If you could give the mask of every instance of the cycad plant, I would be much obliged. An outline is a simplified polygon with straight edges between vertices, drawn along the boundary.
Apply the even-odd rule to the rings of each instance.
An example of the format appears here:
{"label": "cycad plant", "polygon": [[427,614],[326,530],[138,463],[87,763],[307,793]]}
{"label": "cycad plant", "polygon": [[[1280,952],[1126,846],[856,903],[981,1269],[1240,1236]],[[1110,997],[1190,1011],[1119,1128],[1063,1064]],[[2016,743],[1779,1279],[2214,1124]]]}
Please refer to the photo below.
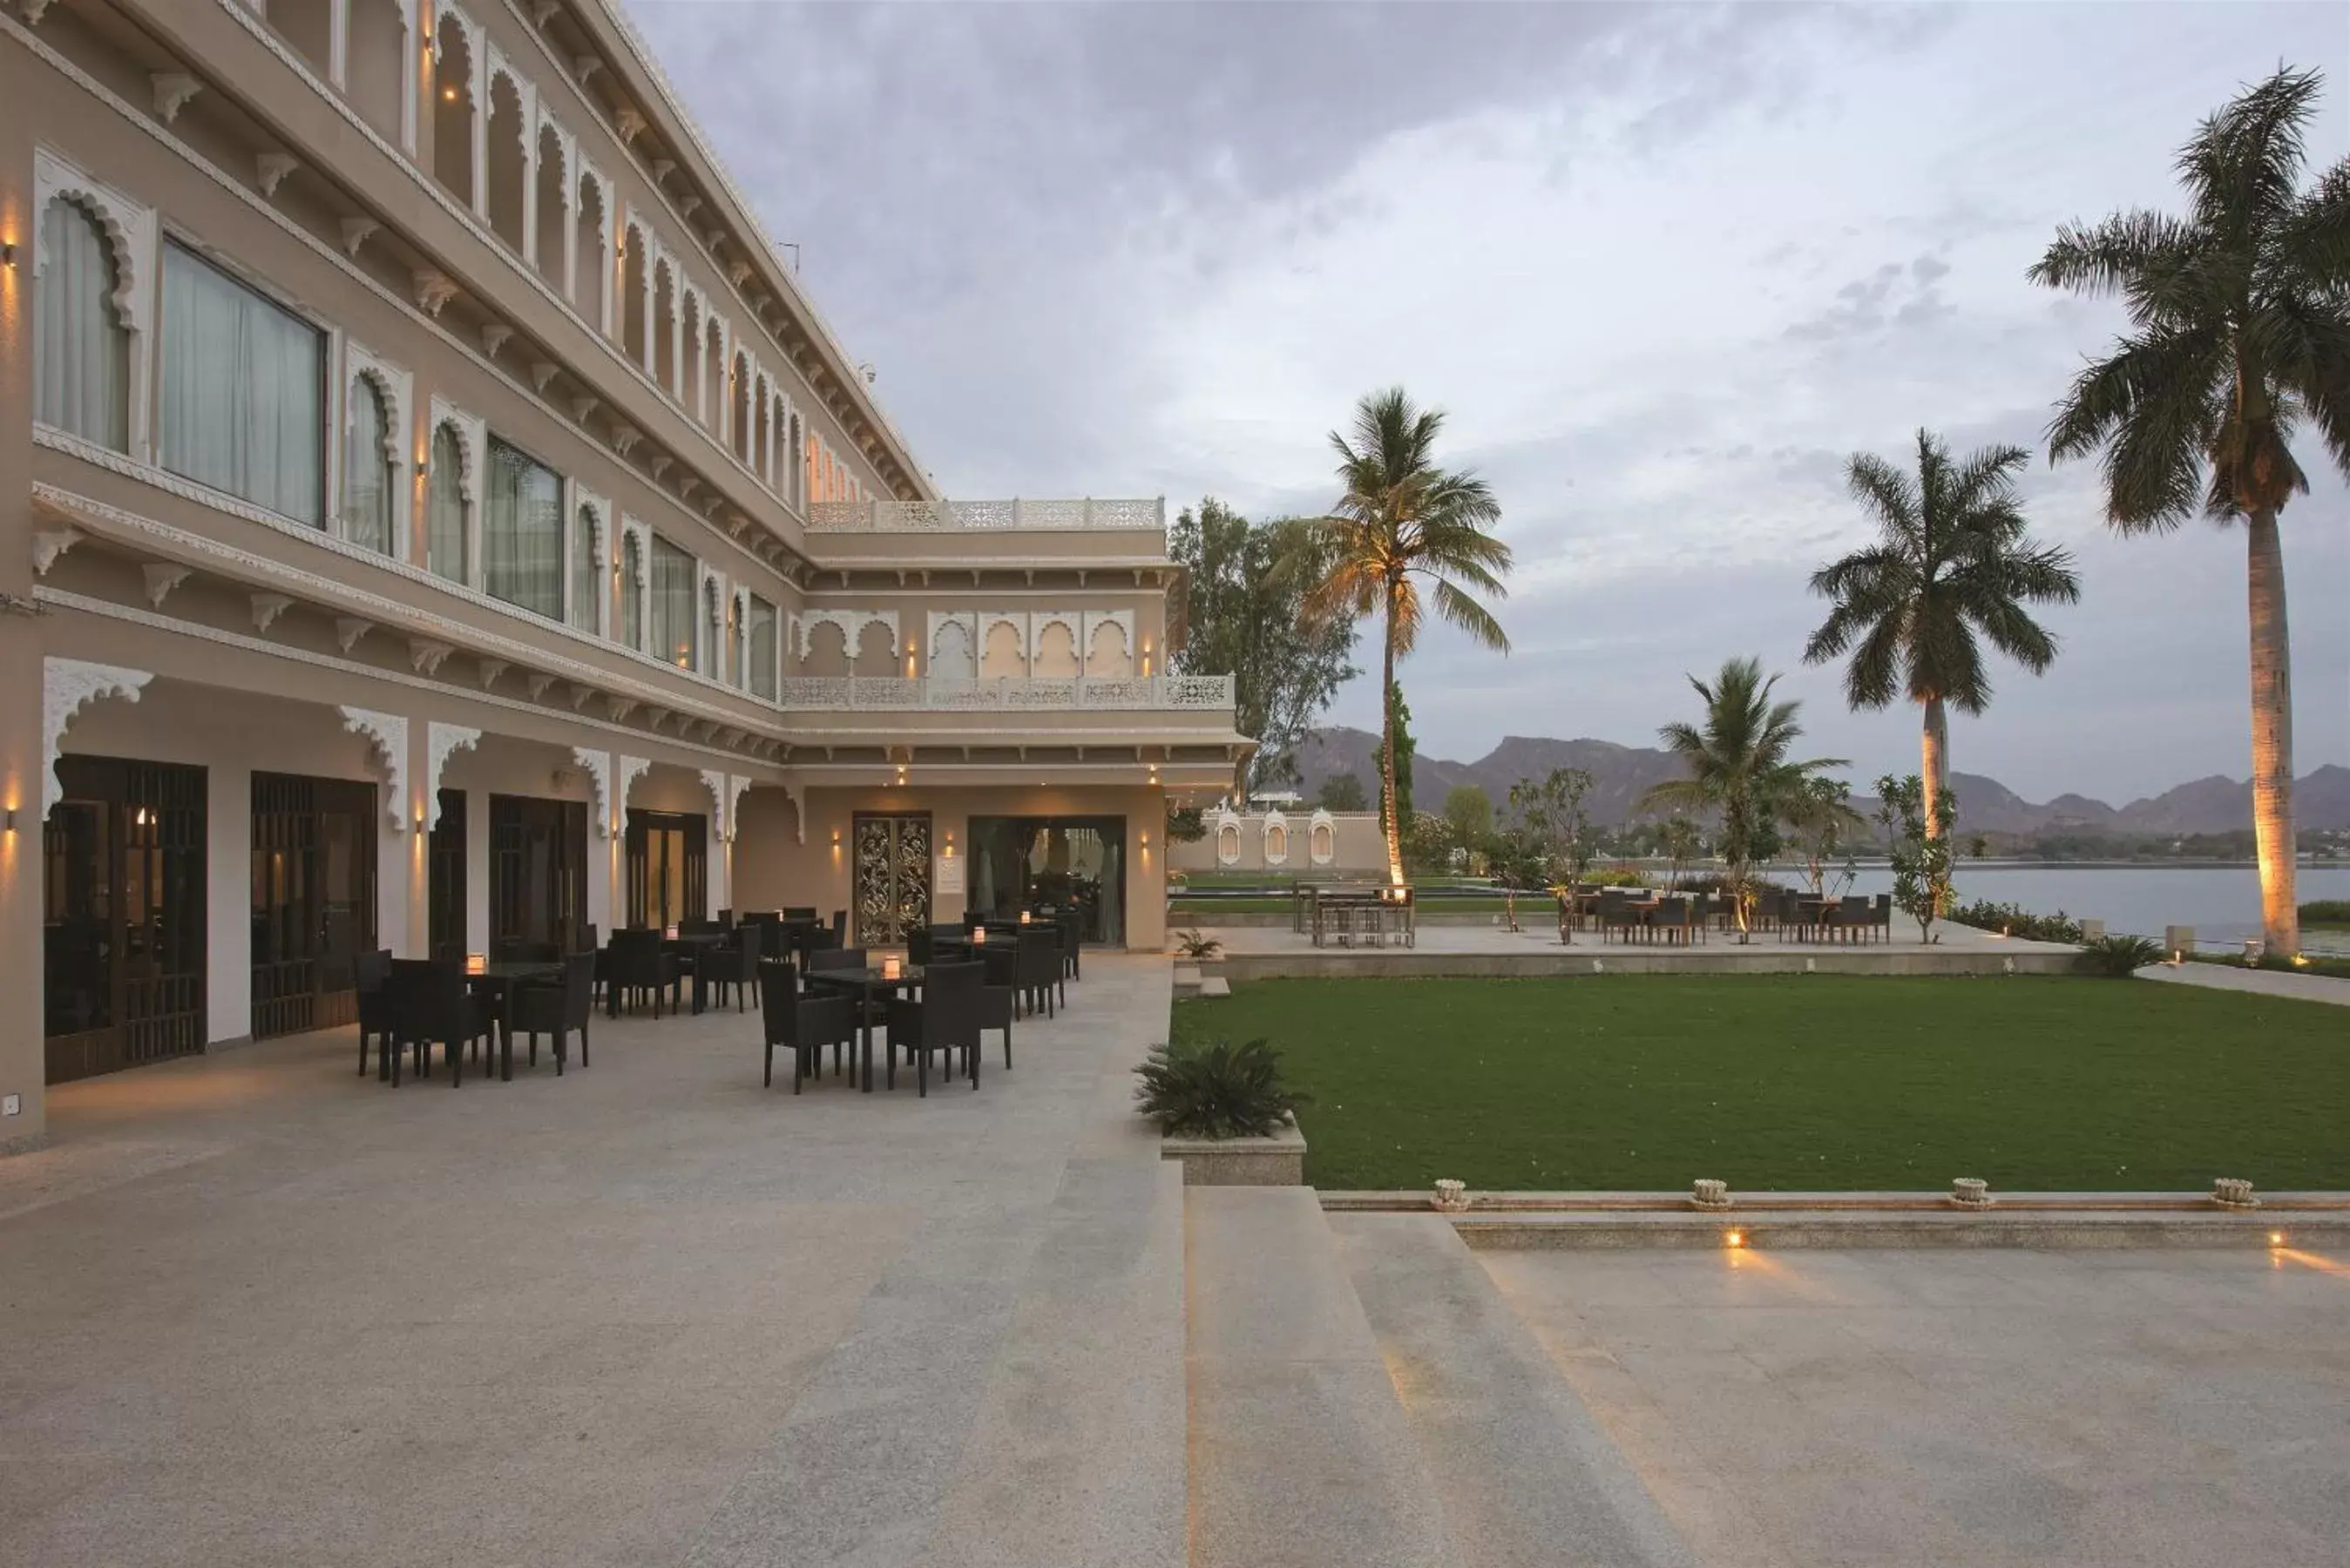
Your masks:
{"label": "cycad plant", "polygon": [[2065,224],[2029,276],[2048,286],[2123,300],[2129,328],[2074,379],[2047,432],[2054,462],[2103,452],[2106,520],[2123,535],[2169,533],[2194,514],[2245,529],[2248,560],[2253,805],[2267,950],[2297,953],[2289,641],[2279,515],[2291,497],[2308,489],[2290,440],[2303,421],[2314,426],[2335,465],[2350,474],[2350,161],[2334,162],[2304,190],[2304,130],[2315,113],[2322,81],[2315,72],[2281,69],[2207,119],[2180,151],[2175,166],[2190,204],[2184,217],[2141,210],[2114,214],[2093,225]]}
{"label": "cycad plant", "polygon": [[2029,605],[2076,603],[2081,590],[2069,552],[2031,541],[2015,492],[2015,479],[2030,454],[2013,446],[1988,446],[1955,464],[1941,440],[1922,428],[1918,433],[1915,479],[1873,453],[1856,453],[1847,463],[1847,486],[1877,524],[1878,540],[1817,570],[1809,581],[1812,592],[1832,601],[1833,608],[1805,646],[1805,661],[1819,664],[1852,650],[1846,672],[1846,699],[1854,709],[1882,709],[1900,695],[1920,705],[1923,713],[1922,762],[1929,836],[1942,831],[1936,805],[1948,780],[1947,704],[1970,716],[1983,712],[1992,693],[1983,641],[2038,676],[2055,658],[2056,641],[2029,613]]}
{"label": "cycad plant", "polygon": [[1318,520],[1298,551],[1315,578],[1304,601],[1306,616],[1319,624],[1379,616],[1383,621],[1382,688],[1382,814],[1391,882],[1403,883],[1403,833],[1397,788],[1397,662],[1413,650],[1429,610],[1465,631],[1476,642],[1506,654],[1510,641],[1495,616],[1473,594],[1506,599],[1512,549],[1487,531],[1500,521],[1500,507],[1486,483],[1467,472],[1438,468],[1433,452],[1445,418],[1441,410],[1418,409],[1400,387],[1361,400],[1351,433],[1331,432],[1343,492],[1330,516]]}

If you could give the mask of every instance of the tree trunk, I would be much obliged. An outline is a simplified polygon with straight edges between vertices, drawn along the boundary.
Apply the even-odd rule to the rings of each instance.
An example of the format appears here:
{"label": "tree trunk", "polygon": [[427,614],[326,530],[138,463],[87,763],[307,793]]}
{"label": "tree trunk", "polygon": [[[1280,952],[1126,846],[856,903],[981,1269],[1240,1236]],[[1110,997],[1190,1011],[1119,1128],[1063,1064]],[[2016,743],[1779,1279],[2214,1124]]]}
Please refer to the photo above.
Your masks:
{"label": "tree trunk", "polygon": [[1945,829],[1939,816],[1939,799],[1947,772],[1947,723],[1943,699],[1938,693],[1926,701],[1921,743],[1922,782],[1924,788],[1924,814],[1926,836],[1929,838],[1939,837]]}
{"label": "tree trunk", "polygon": [[2264,508],[2252,513],[2248,523],[2248,557],[2253,812],[2262,892],[2264,949],[2286,957],[2299,953],[2295,839],[2293,812],[2292,711],[2285,582],[2275,509]]}
{"label": "tree trunk", "polygon": [[1399,815],[1398,810],[1396,747],[1397,742],[1394,672],[1396,658],[1394,607],[1390,597],[1385,628],[1383,671],[1383,734],[1382,755],[1383,795],[1382,807],[1391,886],[1404,886]]}

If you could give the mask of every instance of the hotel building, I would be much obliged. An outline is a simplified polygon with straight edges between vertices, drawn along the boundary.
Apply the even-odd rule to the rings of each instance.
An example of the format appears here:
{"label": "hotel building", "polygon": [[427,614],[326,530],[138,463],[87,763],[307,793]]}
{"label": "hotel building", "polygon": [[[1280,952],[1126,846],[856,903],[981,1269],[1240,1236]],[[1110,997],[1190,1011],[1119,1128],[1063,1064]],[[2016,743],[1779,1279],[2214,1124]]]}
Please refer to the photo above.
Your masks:
{"label": "hotel building", "polygon": [[354,953],[451,956],[785,903],[847,910],[853,944],[890,945],[909,924],[1043,896],[1079,902],[1097,942],[1154,950],[1162,943],[1166,794],[1218,794],[1251,742],[1235,732],[1229,679],[1170,674],[1178,581],[1158,500],[951,501],[939,492],[609,0],[0,0],[0,1148],[39,1138],[45,1085],[349,1018]]}

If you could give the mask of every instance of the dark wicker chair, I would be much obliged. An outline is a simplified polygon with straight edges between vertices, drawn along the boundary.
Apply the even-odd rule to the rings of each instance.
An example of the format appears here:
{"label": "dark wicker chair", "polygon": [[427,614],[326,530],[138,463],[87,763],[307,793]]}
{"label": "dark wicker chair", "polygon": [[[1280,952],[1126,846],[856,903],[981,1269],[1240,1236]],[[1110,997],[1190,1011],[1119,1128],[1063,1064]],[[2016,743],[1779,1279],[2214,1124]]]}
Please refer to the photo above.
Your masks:
{"label": "dark wicker chair", "polygon": [[1062,980],[1058,934],[1050,928],[1038,929],[1032,926],[1018,932],[1015,949],[1017,959],[1017,987],[1032,1016],[1041,1006],[1049,1018],[1055,1012],[1055,991]]}
{"label": "dark wicker chair", "polygon": [[746,991],[756,1001],[762,951],[760,929],[754,925],[736,929],[729,941],[700,950],[692,958],[693,973],[702,992],[713,1006],[719,1003],[732,992],[739,1013],[744,1011]]}
{"label": "dark wicker chair", "polygon": [[438,1043],[451,1069],[452,1087],[461,1084],[463,1051],[469,1045],[486,1046],[494,1036],[495,1019],[488,999],[471,991],[461,970],[456,965],[425,961],[392,960],[388,983],[396,1035],[391,1080],[396,1087],[400,1081],[399,1045],[409,1045],[416,1051],[418,1076],[430,1076],[431,1046]]}
{"label": "dark wicker chair", "polygon": [[391,1001],[388,987],[392,960],[389,950],[359,952],[353,961],[359,1042],[359,1075],[365,1076],[370,1041],[376,1043],[380,1073],[388,1076],[390,1070],[390,1053],[395,1050]]}
{"label": "dark wicker chair", "polygon": [[515,991],[507,1029],[527,1036],[529,1064],[536,1065],[538,1034],[552,1036],[552,1052],[558,1077],[564,1074],[567,1057],[567,1035],[578,1033],[583,1068],[589,1062],[589,1026],[594,1005],[594,979],[597,953],[578,951],[565,959],[560,981],[517,986]]}
{"label": "dark wicker chair", "polygon": [[766,960],[760,963],[759,991],[765,1050],[764,1085],[773,1086],[773,1054],[779,1046],[790,1049],[794,1055],[794,1091],[798,1094],[806,1077],[821,1075],[823,1045],[833,1045],[835,1075],[839,1074],[844,1049],[853,1049],[857,1030],[854,1005],[849,996],[816,990],[802,994],[794,968],[786,960]]}
{"label": "dark wicker chair", "polygon": [[920,1001],[892,998],[888,1004],[887,1019],[892,1086],[897,1054],[902,1047],[916,1063],[919,1093],[926,1097],[929,1056],[934,1052],[947,1052],[949,1071],[952,1069],[952,1051],[962,1049],[972,1088],[978,1087],[978,1062],[981,1033],[981,994],[984,987],[983,964],[977,962],[934,964],[924,971]]}
{"label": "dark wicker chair", "polygon": [[677,1009],[683,970],[678,957],[664,947],[661,933],[647,928],[615,931],[606,950],[607,997],[608,1013],[616,1017],[624,1004],[633,1005],[649,992],[656,1019],[660,1016],[662,992],[670,992],[672,1012]]}

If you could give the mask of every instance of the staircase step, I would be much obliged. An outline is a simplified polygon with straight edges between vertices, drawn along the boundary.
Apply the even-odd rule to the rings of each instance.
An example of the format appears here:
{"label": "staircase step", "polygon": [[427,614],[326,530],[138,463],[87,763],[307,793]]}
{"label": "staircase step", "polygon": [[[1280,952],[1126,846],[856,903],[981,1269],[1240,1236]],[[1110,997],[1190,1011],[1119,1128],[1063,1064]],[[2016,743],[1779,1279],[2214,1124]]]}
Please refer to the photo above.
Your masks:
{"label": "staircase step", "polygon": [[1697,1563],[1618,1449],[1557,1373],[1540,1345],[1450,1224],[1433,1214],[1333,1214],[1327,1219],[1360,1305],[1387,1360],[1463,1568],[1685,1568]]}
{"label": "staircase step", "polygon": [[1211,976],[1201,980],[1198,994],[1204,998],[1229,998],[1232,993],[1230,981],[1222,976]]}
{"label": "staircase step", "polygon": [[1426,1465],[1328,1222],[1309,1188],[1187,1188],[1191,1568],[1467,1568],[1452,1557]]}
{"label": "staircase step", "polygon": [[1201,970],[1197,965],[1179,963],[1173,966],[1172,978],[1173,995],[1178,998],[1194,997],[1201,993],[1202,981]]}

